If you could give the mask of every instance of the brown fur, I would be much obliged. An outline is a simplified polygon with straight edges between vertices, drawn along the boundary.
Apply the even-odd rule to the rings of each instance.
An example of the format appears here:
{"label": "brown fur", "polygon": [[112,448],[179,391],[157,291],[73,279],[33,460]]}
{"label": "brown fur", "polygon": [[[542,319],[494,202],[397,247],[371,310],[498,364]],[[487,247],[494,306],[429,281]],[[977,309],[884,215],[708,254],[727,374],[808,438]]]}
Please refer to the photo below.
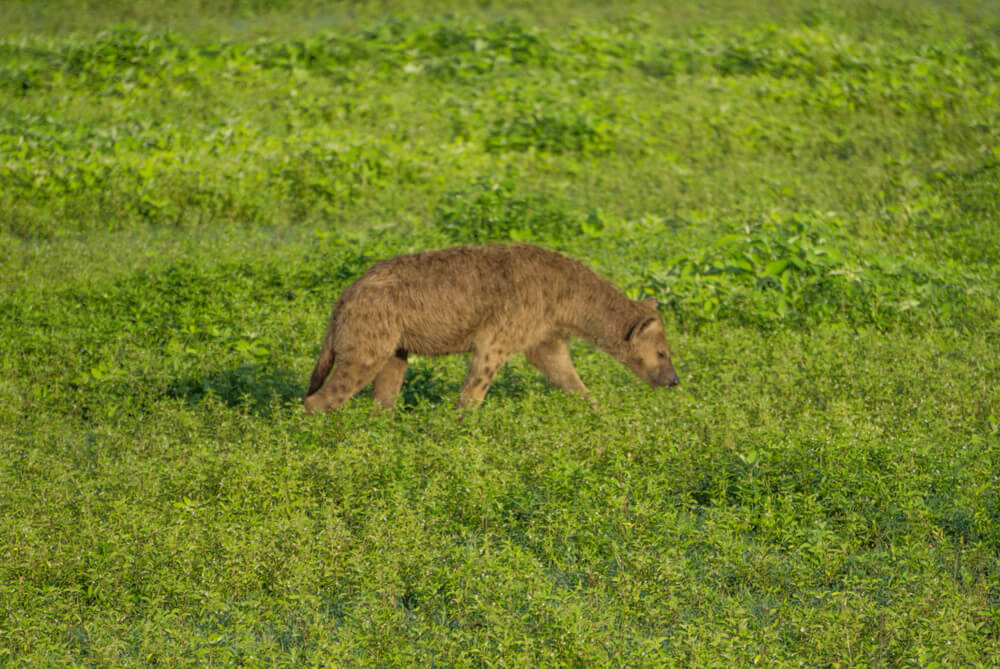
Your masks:
{"label": "brown fur", "polygon": [[[584,338],[615,357],[651,386],[676,385],[679,381],[674,369],[655,300],[632,301],[613,285],[576,260],[532,245],[461,247],[401,256],[376,263],[361,277],[344,290],[333,311],[305,401],[307,411],[336,409],[371,381],[376,402],[390,408],[403,383],[409,354],[436,355],[470,352],[469,372],[458,399],[460,408],[480,404],[498,370],[510,356],[520,352],[554,384],[566,392],[588,392],[571,363],[566,342],[569,335]],[[324,382],[335,362],[333,374]]]}

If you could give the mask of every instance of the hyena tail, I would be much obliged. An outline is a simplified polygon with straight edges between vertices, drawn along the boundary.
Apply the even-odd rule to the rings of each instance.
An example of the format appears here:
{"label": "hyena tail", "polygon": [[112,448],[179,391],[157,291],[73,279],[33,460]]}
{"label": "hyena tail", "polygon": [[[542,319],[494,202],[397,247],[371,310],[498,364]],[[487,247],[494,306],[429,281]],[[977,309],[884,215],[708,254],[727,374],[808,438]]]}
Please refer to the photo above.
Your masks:
{"label": "hyena tail", "polygon": [[333,365],[335,360],[335,352],[331,342],[325,341],[317,362],[311,377],[309,388],[307,393],[307,397],[313,394],[321,388]]}

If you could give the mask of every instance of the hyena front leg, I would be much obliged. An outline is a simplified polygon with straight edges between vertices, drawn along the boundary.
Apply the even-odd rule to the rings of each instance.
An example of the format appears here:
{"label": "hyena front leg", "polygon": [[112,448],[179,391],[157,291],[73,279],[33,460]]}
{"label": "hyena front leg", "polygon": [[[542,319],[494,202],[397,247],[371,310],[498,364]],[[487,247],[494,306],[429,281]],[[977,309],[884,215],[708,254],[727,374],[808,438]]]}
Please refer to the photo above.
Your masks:
{"label": "hyena front leg", "polygon": [[559,337],[551,337],[525,352],[527,361],[537,368],[557,387],[566,392],[579,392],[589,397],[589,391],[579,377],[571,361],[566,341]]}
{"label": "hyena front leg", "polygon": [[496,373],[509,357],[511,355],[501,348],[494,345],[474,348],[470,359],[468,375],[460,392],[458,408],[477,407],[483,400]]}

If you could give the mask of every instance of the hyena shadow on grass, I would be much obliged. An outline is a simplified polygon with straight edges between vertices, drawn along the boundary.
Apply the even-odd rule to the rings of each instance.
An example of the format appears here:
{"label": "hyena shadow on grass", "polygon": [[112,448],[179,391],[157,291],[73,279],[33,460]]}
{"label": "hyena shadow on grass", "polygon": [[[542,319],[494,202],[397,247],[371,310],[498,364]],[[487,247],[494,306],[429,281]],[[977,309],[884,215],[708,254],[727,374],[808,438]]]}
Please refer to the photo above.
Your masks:
{"label": "hyena shadow on grass", "polygon": [[[449,380],[431,366],[418,363],[410,366],[406,373],[404,383],[395,407],[405,410],[412,409],[422,404],[438,405],[445,401],[448,397],[456,392],[459,385],[458,380]],[[361,392],[363,393],[370,391],[370,384]]]}
{"label": "hyena shadow on grass", "polygon": [[[301,380],[292,372],[286,369],[274,369],[262,364],[253,364],[179,378],[169,383],[167,395],[184,400],[190,406],[196,405],[212,394],[228,407],[247,410],[257,415],[269,416],[275,406],[299,405],[301,401]],[[418,362],[407,369],[406,380],[395,409],[403,411],[411,410],[420,405],[437,405],[448,402],[460,386],[460,377],[448,378],[447,371],[431,363],[423,364]],[[494,391],[497,396],[516,396],[522,393],[522,378],[509,374],[501,374]],[[370,390],[370,385],[360,393],[365,396]]]}
{"label": "hyena shadow on grass", "polygon": [[[400,393],[395,405],[396,410],[409,411],[420,405],[450,405],[461,387],[464,371],[468,366],[468,356],[460,356],[461,363],[454,367],[442,364],[440,360],[417,360],[408,367]],[[523,396],[529,389],[532,381],[514,366],[508,365],[499,372],[489,394],[495,398],[517,398]],[[358,393],[363,397],[371,392],[371,383]]]}
{"label": "hyena shadow on grass", "polygon": [[168,396],[182,399],[190,406],[196,405],[210,395],[214,396],[227,406],[248,411],[257,415],[266,416],[270,415],[274,407],[301,403],[301,381],[292,371],[280,368],[272,368],[264,364],[250,364],[228,369],[174,379],[167,387]]}

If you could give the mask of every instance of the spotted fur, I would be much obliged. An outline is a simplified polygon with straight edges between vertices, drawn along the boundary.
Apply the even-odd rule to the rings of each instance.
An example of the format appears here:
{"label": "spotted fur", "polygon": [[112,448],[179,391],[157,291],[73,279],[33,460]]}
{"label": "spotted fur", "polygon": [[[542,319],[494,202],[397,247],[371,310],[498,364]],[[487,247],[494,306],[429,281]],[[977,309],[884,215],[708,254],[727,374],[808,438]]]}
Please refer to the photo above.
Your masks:
{"label": "spotted fur", "polygon": [[494,245],[477,247],[458,247],[403,256],[378,262],[344,290],[334,308],[304,403],[308,412],[336,409],[371,381],[374,399],[383,407],[391,407],[403,383],[409,354],[440,355],[471,352],[468,374],[459,396],[459,407],[472,407],[481,403],[497,371],[513,355],[520,352],[557,387],[568,392],[588,393],[572,364],[566,342],[569,336],[584,338],[625,364],[650,386],[677,385],[678,381],[655,300],[632,301],[611,283],[572,258],[533,245]]}

